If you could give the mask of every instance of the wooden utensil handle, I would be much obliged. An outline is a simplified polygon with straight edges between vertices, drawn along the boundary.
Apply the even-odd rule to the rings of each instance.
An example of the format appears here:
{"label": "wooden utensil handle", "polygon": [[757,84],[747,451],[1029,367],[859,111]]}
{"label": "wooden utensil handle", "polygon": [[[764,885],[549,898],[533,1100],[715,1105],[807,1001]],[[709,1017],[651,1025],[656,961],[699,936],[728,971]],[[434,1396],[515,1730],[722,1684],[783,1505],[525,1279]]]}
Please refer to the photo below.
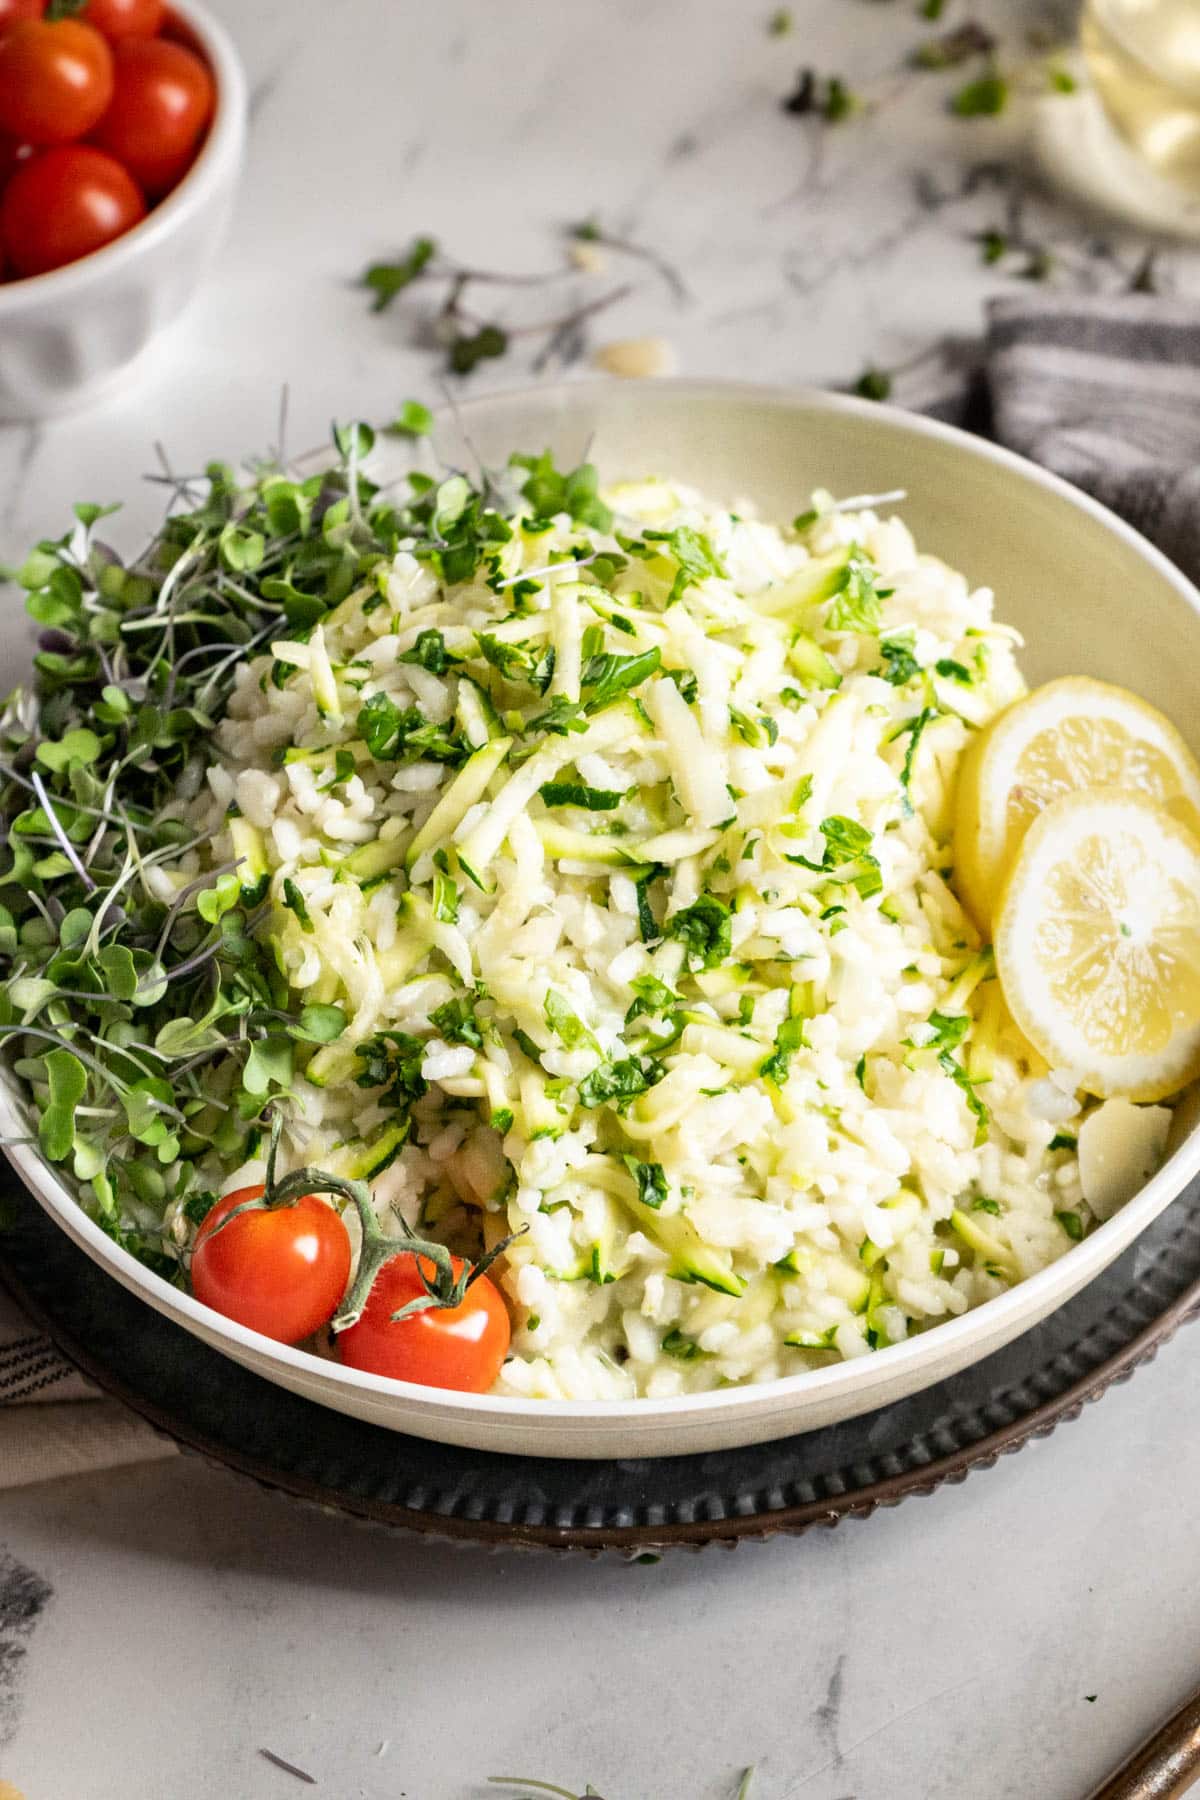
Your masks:
{"label": "wooden utensil handle", "polygon": [[1089,1796],[1089,1800],[1175,1800],[1189,1791],[1200,1778],[1200,1690],[1197,1690],[1113,1775]]}

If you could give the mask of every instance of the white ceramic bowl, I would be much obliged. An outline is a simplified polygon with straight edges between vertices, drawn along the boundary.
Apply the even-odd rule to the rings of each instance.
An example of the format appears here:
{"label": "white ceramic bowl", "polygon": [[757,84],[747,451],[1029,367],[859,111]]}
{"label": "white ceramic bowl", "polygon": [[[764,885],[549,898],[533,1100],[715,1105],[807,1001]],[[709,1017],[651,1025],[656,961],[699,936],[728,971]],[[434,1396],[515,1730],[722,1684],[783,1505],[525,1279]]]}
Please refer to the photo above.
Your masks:
{"label": "white ceramic bowl", "polygon": [[198,158],[181,182],[138,226],[95,253],[46,274],[0,285],[0,421],[32,420],[95,401],[113,386],[160,328],[176,316],[194,292],[221,239],[231,208],[245,146],[247,94],[243,65],[226,30],[199,0],[177,0],[170,9],[207,60],[217,89],[214,116]]}
{"label": "white ceramic bowl", "polygon": [[[753,499],[772,518],[791,518],[818,484],[844,495],[906,488],[904,515],[921,545],[997,591],[999,616],[1023,629],[1029,641],[1023,666],[1033,682],[1071,671],[1122,682],[1162,706],[1200,751],[1200,596],[1162,556],[1111,514],[1031,464],[946,426],[856,400],[822,394],[685,382],[576,384],[471,401],[462,407],[458,424],[443,421],[437,444],[445,460],[464,467],[471,452],[500,465],[511,449],[553,449],[561,465],[592,455],[607,478],[669,471],[721,500]],[[981,1359],[1053,1311],[1108,1265],[1200,1171],[1198,1113],[1190,1098],[1177,1111],[1170,1160],[1128,1205],[1051,1267],[977,1310],[868,1357],[767,1383],[662,1401],[566,1403],[451,1394],[366,1375],[281,1346],[216,1315],[145,1270],[92,1224],[51,1169],[24,1146],[8,1152],[27,1184],[75,1242],[126,1286],[200,1338],[268,1379],[333,1408],[415,1435],[492,1450],[557,1456],[610,1457],[695,1452],[770,1439],[852,1417],[924,1388]],[[0,1093],[0,1131],[21,1130],[21,1115],[11,1097]]]}

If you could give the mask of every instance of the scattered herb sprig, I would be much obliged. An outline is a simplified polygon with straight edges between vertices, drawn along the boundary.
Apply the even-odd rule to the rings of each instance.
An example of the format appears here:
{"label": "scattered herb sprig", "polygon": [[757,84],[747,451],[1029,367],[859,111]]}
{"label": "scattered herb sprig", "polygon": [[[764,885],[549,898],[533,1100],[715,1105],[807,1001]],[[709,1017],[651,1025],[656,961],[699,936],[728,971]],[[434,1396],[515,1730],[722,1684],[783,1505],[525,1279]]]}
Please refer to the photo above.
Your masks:
{"label": "scattered herb sprig", "polygon": [[574,273],[569,265],[534,274],[500,272],[465,266],[444,253],[435,238],[421,234],[393,260],[370,263],[360,281],[373,294],[372,311],[382,312],[415,286],[438,289],[439,297],[433,323],[433,336],[445,352],[448,371],[464,377],[482,362],[504,356],[517,338],[541,338],[548,347],[577,334],[586,320],[624,299],[632,289],[623,283],[598,296],[588,297],[553,316],[515,325],[501,322],[491,310],[477,310],[476,293],[495,289],[540,290],[561,282]]}

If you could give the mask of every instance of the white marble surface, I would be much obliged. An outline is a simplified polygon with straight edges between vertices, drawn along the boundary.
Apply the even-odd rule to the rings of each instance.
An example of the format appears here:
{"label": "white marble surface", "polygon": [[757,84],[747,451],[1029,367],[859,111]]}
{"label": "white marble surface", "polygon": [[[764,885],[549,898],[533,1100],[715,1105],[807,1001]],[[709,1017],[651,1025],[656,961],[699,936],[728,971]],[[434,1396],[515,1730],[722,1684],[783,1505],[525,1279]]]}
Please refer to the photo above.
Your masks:
{"label": "white marble surface", "polygon": [[[309,1769],[335,1800],[472,1800],[491,1771],[597,1787],[610,1800],[724,1800],[744,1765],[757,1762],[760,1800],[1076,1800],[1198,1677],[1200,1557],[1190,1511],[1200,1478],[1197,1340],[1188,1332],[1150,1369],[1052,1439],[938,1497],[829,1534],[642,1566],[479,1555],[396,1540],[294,1508],[189,1460],[30,1490],[0,1501],[0,1547],[54,1592],[29,1628],[8,1632],[0,1604],[0,1774],[33,1800],[283,1800],[305,1788],[256,1754],[265,1746]],[[692,298],[683,306],[637,262],[574,282],[579,298],[629,276],[638,290],[592,327],[590,342],[652,331],[670,336],[685,372],[827,383],[919,355],[940,333],[973,333],[984,298],[1016,277],[983,266],[971,233],[1000,222],[1024,185],[1011,171],[1028,127],[1024,104],[996,123],[952,121],[940,106],[955,79],[903,73],[904,55],[925,31],[910,0],[798,0],[794,36],[773,41],[751,0],[447,1],[423,9],[373,0],[219,0],[245,51],[257,99],[251,162],[226,259],[185,319],[101,412],[0,433],[0,560],[61,525],[70,500],[129,497],[124,539],[153,522],[158,497],[137,483],[160,439],[179,469],[274,441],[281,383],[289,383],[292,447],[318,442],[332,414],[380,416],[405,393],[433,395],[437,354],[414,341],[415,304],[372,318],[351,281],[367,261],[430,229],[462,260],[525,272],[560,257],[562,223],[591,212],[679,265]],[[1023,205],[1027,231],[1056,248],[1060,281],[1121,288],[1147,246],[1035,196]],[[824,133],[778,108],[800,60],[843,75],[880,103],[868,117]],[[1019,31],[1055,10],[1033,0],[979,0],[978,14]],[[2,661],[15,674],[27,641],[16,598],[6,590]],[[1179,291],[1200,288],[1200,258],[1166,250],[1159,279]],[[528,379],[534,344],[476,376],[479,386]],[[560,303],[544,293],[504,299],[509,321],[540,318]]]}

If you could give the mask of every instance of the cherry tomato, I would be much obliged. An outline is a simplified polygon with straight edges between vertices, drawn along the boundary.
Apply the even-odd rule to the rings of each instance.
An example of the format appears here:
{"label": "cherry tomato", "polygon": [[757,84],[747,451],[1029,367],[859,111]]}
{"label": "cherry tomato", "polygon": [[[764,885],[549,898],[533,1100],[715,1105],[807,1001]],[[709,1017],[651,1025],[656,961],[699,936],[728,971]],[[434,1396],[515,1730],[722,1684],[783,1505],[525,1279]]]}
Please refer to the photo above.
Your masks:
{"label": "cherry tomato", "polygon": [[94,142],[122,162],[150,195],[161,193],[177,179],[210,117],[214,98],[212,77],[201,59],[182,45],[158,39],[127,38],[114,47],[115,80],[112,102],[92,137]]}
{"label": "cherry tomato", "polygon": [[112,42],[130,36],[152,37],[158,33],[163,23],[165,12],[164,0],[87,0],[82,17]]}
{"label": "cherry tomato", "polygon": [[123,234],[145,217],[145,200],[132,177],[114,159],[86,145],[68,145],[49,150],[19,165],[0,198],[0,236],[7,261],[19,276],[35,276],[84,257]]}
{"label": "cherry tomato", "polygon": [[62,144],[83,136],[96,125],[108,106],[114,92],[113,55],[105,39],[89,25],[71,18],[58,21],[30,20],[14,24],[0,40],[0,129],[37,145]]}
{"label": "cherry tomato", "polygon": [[[484,1392],[492,1386],[508,1351],[511,1331],[506,1307],[495,1285],[484,1275],[471,1283],[460,1306],[449,1309],[430,1308],[395,1323],[390,1315],[425,1292],[413,1253],[400,1253],[379,1271],[361,1319],[337,1337],[342,1362],[353,1368],[429,1386],[471,1392]],[[423,1258],[423,1266],[432,1279],[433,1266]],[[454,1259],[456,1277],[463,1267],[461,1259]]]}
{"label": "cherry tomato", "polygon": [[199,1227],[190,1272],[195,1298],[238,1323],[283,1343],[295,1345],[332,1318],[349,1279],[351,1256],[349,1236],[338,1212],[314,1195],[305,1195],[292,1206],[245,1212],[218,1233],[215,1228],[239,1205],[262,1196],[264,1188],[260,1185],[235,1190],[218,1201]]}
{"label": "cherry tomato", "polygon": [[41,18],[45,9],[46,0],[0,0],[0,32],[6,31],[17,22]]}

